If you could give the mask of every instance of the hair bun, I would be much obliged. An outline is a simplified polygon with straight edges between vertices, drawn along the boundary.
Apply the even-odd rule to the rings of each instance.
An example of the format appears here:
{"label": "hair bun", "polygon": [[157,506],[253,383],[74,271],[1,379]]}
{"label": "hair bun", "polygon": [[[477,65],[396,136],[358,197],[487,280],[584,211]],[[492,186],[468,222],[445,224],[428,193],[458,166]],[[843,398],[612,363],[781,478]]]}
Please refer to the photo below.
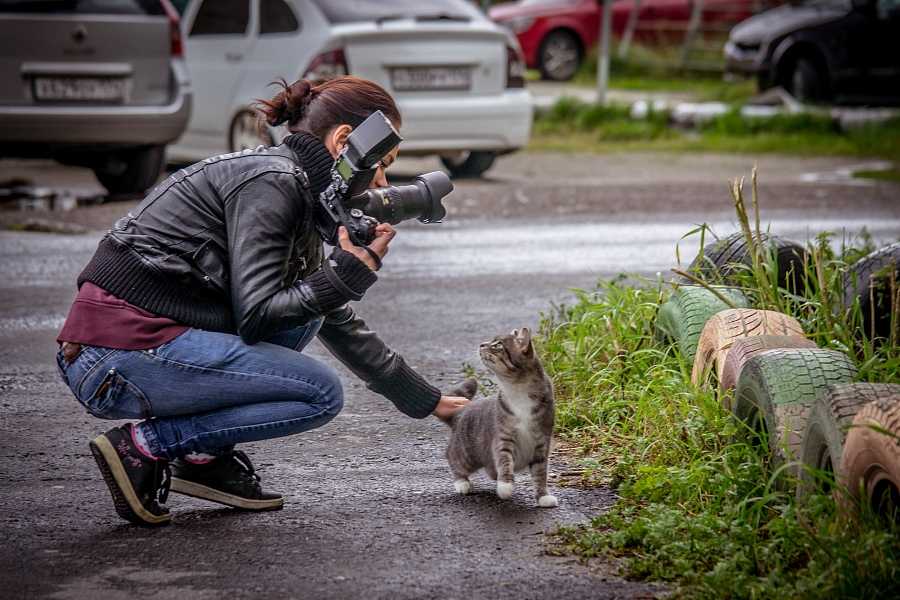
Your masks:
{"label": "hair bun", "polygon": [[283,89],[270,101],[261,103],[261,110],[267,123],[271,126],[276,126],[286,123],[296,123],[302,118],[311,95],[312,85],[308,79],[299,79],[289,86],[284,79],[274,82]]}

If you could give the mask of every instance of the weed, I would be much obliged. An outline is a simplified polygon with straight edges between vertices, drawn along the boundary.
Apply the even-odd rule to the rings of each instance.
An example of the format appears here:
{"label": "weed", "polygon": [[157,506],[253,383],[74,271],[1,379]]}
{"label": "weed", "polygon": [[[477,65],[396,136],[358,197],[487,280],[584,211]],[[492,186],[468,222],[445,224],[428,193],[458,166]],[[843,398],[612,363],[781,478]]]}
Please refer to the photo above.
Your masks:
{"label": "weed", "polygon": [[[787,464],[769,460],[767,444],[743,443],[729,411],[719,402],[716,389],[690,385],[691,366],[673,344],[656,342],[654,326],[660,303],[668,298],[670,289],[662,280],[635,283],[623,277],[599,283],[595,291],[580,291],[576,303],[543,316],[538,349],[558,391],[557,437],[580,446],[576,454],[593,477],[619,487],[620,500],[612,510],[581,526],[558,529],[555,550],[587,557],[621,557],[628,577],[671,582],[678,598],[892,598],[900,596],[900,534],[896,521],[879,517],[864,503],[854,518],[834,498],[845,493],[826,473],[812,473],[831,485],[832,493],[796,498],[796,483]],[[735,181],[733,194],[741,230],[752,251],[750,264],[729,264],[731,276],[752,300],[755,307],[781,311],[796,317],[820,346],[846,352],[860,367],[860,380],[900,382],[900,347],[862,331],[859,305],[844,306],[841,278],[855,261],[873,249],[872,239],[865,231],[855,240],[840,240],[826,231],[808,242],[808,257],[792,267],[799,273],[791,290],[779,285],[777,253],[762,234],[754,186],[752,210],[745,207],[742,181]],[[702,226],[691,233],[705,239],[711,232]]]}

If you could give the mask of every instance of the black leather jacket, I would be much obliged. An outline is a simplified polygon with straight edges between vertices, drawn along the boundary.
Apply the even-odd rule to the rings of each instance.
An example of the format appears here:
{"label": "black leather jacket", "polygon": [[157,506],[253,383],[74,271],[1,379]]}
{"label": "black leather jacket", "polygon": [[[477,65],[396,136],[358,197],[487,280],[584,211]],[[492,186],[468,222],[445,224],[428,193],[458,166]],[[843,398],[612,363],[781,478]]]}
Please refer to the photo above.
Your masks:
{"label": "black leather jacket", "polygon": [[[331,158],[324,146],[307,135],[297,153],[287,145],[216,156],[179,171],[162,183],[133,211],[118,221],[102,240],[97,252],[79,278],[79,285],[88,280],[118,297],[151,312],[197,328],[237,334],[250,345],[324,315],[318,339],[371,389],[388,397],[404,413],[419,418],[429,415],[437,404],[441,393],[415,372],[357,316],[347,301],[358,300],[377,278],[357,257],[337,247],[326,261],[313,218],[313,199],[328,182],[328,173],[321,173],[325,162],[330,173]],[[317,163],[308,175],[300,163]]]}

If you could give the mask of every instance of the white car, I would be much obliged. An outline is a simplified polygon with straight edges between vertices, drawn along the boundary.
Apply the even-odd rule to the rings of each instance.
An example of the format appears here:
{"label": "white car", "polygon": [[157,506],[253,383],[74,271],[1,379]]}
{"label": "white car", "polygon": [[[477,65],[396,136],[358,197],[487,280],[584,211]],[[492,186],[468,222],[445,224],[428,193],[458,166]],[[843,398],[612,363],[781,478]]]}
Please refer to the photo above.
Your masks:
{"label": "white car", "polygon": [[281,77],[289,83],[304,76],[314,79],[350,74],[376,82],[392,94],[403,115],[401,153],[408,155],[439,155],[453,176],[479,176],[491,166],[495,157],[524,147],[532,126],[532,99],[524,83],[524,64],[516,38],[508,30],[491,22],[475,6],[464,0],[188,0],[182,20],[185,57],[194,92],[194,108],[185,134],[167,149],[170,162],[196,161],[217,154],[280,142],[285,132],[262,126],[250,108],[256,99],[272,97],[278,90],[269,84]]}

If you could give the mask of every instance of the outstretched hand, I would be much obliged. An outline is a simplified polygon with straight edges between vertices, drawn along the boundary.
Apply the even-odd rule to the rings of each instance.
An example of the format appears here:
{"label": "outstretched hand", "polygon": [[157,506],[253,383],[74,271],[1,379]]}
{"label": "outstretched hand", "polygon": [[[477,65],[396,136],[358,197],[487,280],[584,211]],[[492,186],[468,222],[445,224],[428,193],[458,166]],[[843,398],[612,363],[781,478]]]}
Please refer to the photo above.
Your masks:
{"label": "outstretched hand", "polygon": [[431,414],[443,420],[449,420],[456,411],[463,406],[469,403],[469,399],[462,397],[454,397],[442,396],[437,406]]}
{"label": "outstretched hand", "polygon": [[[375,230],[375,237],[372,243],[368,247],[382,260],[388,251],[388,245],[391,240],[396,234],[396,230],[388,223],[380,223]],[[339,230],[338,240],[339,244],[342,249],[351,253],[364,262],[372,271],[376,271],[378,266],[370,254],[364,249],[353,244],[345,227],[341,226]]]}

